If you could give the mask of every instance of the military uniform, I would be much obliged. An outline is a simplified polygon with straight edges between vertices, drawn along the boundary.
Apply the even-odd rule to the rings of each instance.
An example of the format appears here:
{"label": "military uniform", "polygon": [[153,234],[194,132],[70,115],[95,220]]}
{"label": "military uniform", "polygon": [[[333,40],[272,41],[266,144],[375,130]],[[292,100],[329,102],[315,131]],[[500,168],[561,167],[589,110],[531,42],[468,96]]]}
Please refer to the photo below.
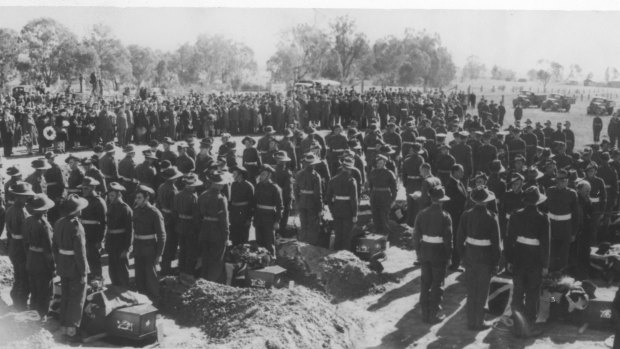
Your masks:
{"label": "military uniform", "polygon": [[24,181],[32,185],[32,189],[35,193],[40,194],[47,194],[47,183],[43,173],[38,173],[36,170],[35,172],[29,175]]}
{"label": "military uniform", "polygon": [[484,314],[484,308],[488,294],[490,280],[498,264],[501,252],[498,221],[495,213],[489,211],[486,206],[476,206],[464,212],[461,218],[457,235],[457,245],[466,269],[465,275],[467,290],[467,319],[468,327],[472,329],[478,329],[483,326]]}
{"label": "military uniform", "polygon": [[137,173],[136,166],[135,162],[132,157],[126,156],[119,162],[118,167],[118,177],[123,180],[121,184],[127,189],[126,193],[129,195],[128,198],[131,203],[132,200],[132,196],[136,189],[140,181],[137,178]]}
{"label": "military uniform", "polygon": [[102,193],[106,193],[107,191],[107,187],[106,180],[103,175],[101,171],[97,168],[93,166],[93,167],[86,171],[85,170],[84,176],[90,177],[96,180],[100,183],[96,188],[97,192]]}
{"label": "military uniform", "polygon": [[255,196],[256,208],[254,218],[254,223],[256,236],[256,240],[259,246],[266,248],[270,252],[272,256],[275,256],[275,235],[274,224],[279,223],[282,217],[283,206],[282,191],[276,184],[270,180],[266,182],[259,182],[255,188]]}
{"label": "military uniform", "polygon": [[61,169],[58,164],[52,162],[51,168],[46,171],[44,176],[46,183],[46,192],[49,198],[55,202],[56,206],[52,207],[48,212],[47,216],[51,222],[55,222],[60,216],[59,210],[61,201],[64,195],[65,188],[67,187],[67,182],[63,174]]}
{"label": "military uniform", "polygon": [[309,165],[297,173],[295,180],[294,193],[300,220],[300,227],[298,235],[298,240],[313,245],[318,245],[320,241],[320,219],[319,215],[322,209],[322,202],[323,192],[321,183],[321,179],[317,172]]}
{"label": "military uniform", "polygon": [[114,153],[107,153],[99,159],[99,168],[105,180],[106,187],[113,182],[117,182],[119,177],[118,166],[117,160],[114,157]]}
{"label": "military uniform", "polygon": [[553,186],[548,189],[546,194],[547,198],[545,205],[548,210],[548,216],[550,220],[551,238],[550,264],[549,271],[557,271],[565,268],[568,264],[568,260],[571,242],[576,234],[576,227],[578,227],[578,208],[577,193],[573,190],[568,188],[563,189]]}
{"label": "military uniform", "polygon": [[121,201],[111,203],[108,208],[107,213],[107,233],[105,241],[105,248],[108,254],[109,275],[112,285],[129,288],[129,261],[128,256],[132,241],[133,233],[133,212],[127,203]]}
{"label": "military uniform", "polygon": [[52,295],[52,280],[54,275],[55,267],[52,251],[52,246],[53,230],[45,215],[28,216],[24,223],[23,235],[24,239],[29,245],[26,261],[26,267],[28,274],[31,293],[31,308],[37,311],[41,317],[45,316],[49,313],[49,308]]}
{"label": "military uniform", "polygon": [[54,226],[53,244],[54,258],[56,263],[57,273],[61,278],[61,289],[62,293],[60,311],[60,322],[62,327],[80,327],[86,295],[86,281],[87,275],[90,271],[86,255],[86,241],[84,229],[78,218],[74,216],[63,217],[56,222]]}
{"label": "military uniform", "polygon": [[509,221],[507,238],[505,244],[507,261],[513,265],[513,283],[512,308],[523,311],[532,323],[536,317],[542,280],[542,268],[549,268],[550,228],[549,219],[534,206],[527,206],[513,213]]}
{"label": "military uniform", "polygon": [[446,185],[451,174],[451,170],[452,166],[456,164],[456,160],[452,155],[448,154],[439,154],[437,157],[433,167],[437,172],[437,175],[441,181],[444,186]]}
{"label": "military uniform", "polygon": [[199,238],[201,248],[201,252],[202,267],[201,276],[209,281],[218,282],[224,281],[225,275],[224,268],[225,264],[224,261],[227,242],[229,239],[229,234],[228,205],[227,200],[218,190],[211,188],[201,194],[198,200],[199,213],[202,220]]}
{"label": "military uniform", "polygon": [[259,154],[257,149],[252,147],[253,148],[248,148],[244,149],[242,156],[242,161],[243,167],[247,170],[248,176],[248,180],[254,183],[259,173],[259,169],[262,164],[262,160]]}
{"label": "military uniform", "polygon": [[419,168],[424,163],[424,159],[417,153],[406,158],[402,167],[402,179],[407,196],[407,224],[413,228],[416,213],[415,206],[415,200],[410,196],[412,193],[421,189],[422,179]]}
{"label": "military uniform", "polygon": [[591,187],[590,196],[590,200],[592,204],[592,214],[590,232],[591,232],[590,239],[590,246],[598,246],[599,242],[598,232],[600,223],[607,204],[607,191],[605,187],[605,182],[599,177],[596,174],[594,177],[590,178],[586,176],[584,180],[590,183]]}
{"label": "military uniform", "polygon": [[[458,229],[458,225],[461,216],[465,209],[465,205],[467,201],[468,195],[467,189],[461,180],[458,180],[451,175],[445,188],[446,194],[450,198],[449,202],[445,202],[443,207],[450,217],[452,226],[450,231],[455,233]],[[452,249],[451,267],[457,268],[460,264],[461,260],[458,249]],[[456,245],[456,234],[451,234],[453,240],[449,246]]]}
{"label": "military uniform", "polygon": [[135,171],[136,177],[135,177],[139,184],[148,186],[154,190],[156,189],[156,179],[157,173],[155,167],[146,162],[140,163],[142,164],[137,165]]}
{"label": "military uniform", "polygon": [[137,291],[148,296],[152,302],[157,303],[159,300],[159,283],[156,269],[158,260],[162,255],[166,241],[166,232],[164,226],[164,219],[160,211],[154,206],[147,202],[143,207],[134,208],[133,215],[134,238],[133,245],[133,253],[135,260],[135,281]]}
{"label": "military uniform", "polygon": [[384,168],[380,169],[376,168],[370,172],[368,180],[370,192],[370,202],[373,220],[377,232],[381,234],[387,234],[389,231],[388,225],[389,213],[391,206],[395,199],[397,194],[397,189],[396,178],[393,172]]}
{"label": "military uniform", "polygon": [[464,169],[464,178],[467,179],[473,174],[473,159],[472,150],[470,146],[463,142],[464,143],[457,143],[452,146],[450,150],[450,154],[454,157],[456,163],[462,165]]}
{"label": "military uniform", "polygon": [[100,248],[104,237],[107,217],[107,207],[104,199],[97,194],[86,197],[84,198],[88,200],[88,206],[82,212],[80,220],[85,232],[86,240],[86,252],[91,274],[89,274],[89,278],[102,278],[102,269]]}
{"label": "military uniform", "polygon": [[278,232],[282,235],[281,233],[285,231],[288,221],[292,207],[293,191],[293,185],[292,181],[293,175],[291,171],[289,170],[287,161],[279,164],[275,167],[275,172],[272,177],[275,184],[279,186],[282,192],[283,208],[282,215],[279,224],[280,224],[280,228]]}
{"label": "military uniform", "polygon": [[180,272],[190,275],[194,275],[199,255],[199,241],[198,237],[200,224],[201,224],[198,207],[198,196],[192,189],[186,188],[181,191],[174,196],[173,212],[177,215],[175,225],[176,234],[179,241],[179,261],[178,265]]}
{"label": "military uniform", "polygon": [[254,192],[254,187],[247,179],[240,182],[234,181],[231,186],[231,200],[229,204],[229,211],[231,224],[230,229],[231,236],[230,239],[233,245],[244,244],[248,242],[249,238],[249,231],[255,207]]}
{"label": "military uniform", "polygon": [[[77,186],[81,185],[84,179],[85,175],[83,170],[79,168],[70,171],[67,183],[67,193],[70,194],[81,194],[81,189]],[[100,179],[94,178],[98,180]]]}
{"label": "military uniform", "polygon": [[332,178],[328,184],[325,196],[325,201],[329,208],[333,218],[334,230],[335,236],[334,249],[339,250],[347,250],[352,251],[352,238],[353,220],[357,218],[358,212],[358,200],[356,183],[352,176],[345,171],[342,171]]}
{"label": "military uniform", "polygon": [[6,214],[6,226],[7,232],[8,254],[10,260],[13,266],[13,286],[10,292],[11,298],[16,309],[25,310],[30,292],[29,282],[29,278],[27,270],[27,243],[24,239],[24,235],[22,235],[24,223],[29,215],[24,205],[16,203],[8,207]]}
{"label": "military uniform", "polygon": [[443,291],[442,287],[446,272],[447,264],[451,257],[452,251],[452,222],[450,216],[447,212],[443,211],[440,205],[433,205],[426,208],[419,213],[416,219],[414,231],[413,242],[421,267],[421,286],[419,302],[422,312],[422,318],[424,322],[427,322],[435,317],[440,308]]}
{"label": "military uniform", "polygon": [[329,149],[326,157],[330,173],[335,173],[339,165],[339,157],[345,150],[349,148],[347,139],[344,135],[340,134],[334,134],[329,136],[326,140],[326,144]]}
{"label": "military uniform", "polygon": [[166,235],[166,241],[165,250],[161,261],[162,273],[166,274],[170,273],[171,263],[176,257],[179,242],[175,229],[175,222],[176,218],[173,211],[174,197],[179,193],[173,181],[166,181],[158,187],[156,200],[158,209],[163,213]]}
{"label": "military uniform", "polygon": [[195,169],[195,161],[190,157],[186,154],[181,154],[181,156],[180,154],[174,163],[173,163],[183,174],[187,174]]}

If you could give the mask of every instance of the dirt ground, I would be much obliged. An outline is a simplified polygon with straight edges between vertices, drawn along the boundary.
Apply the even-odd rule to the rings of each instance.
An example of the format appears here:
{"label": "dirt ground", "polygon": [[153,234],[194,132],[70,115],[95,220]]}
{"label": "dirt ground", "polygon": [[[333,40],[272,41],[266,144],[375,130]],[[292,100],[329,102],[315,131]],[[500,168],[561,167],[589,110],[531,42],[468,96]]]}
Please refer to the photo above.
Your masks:
{"label": "dirt ground", "polygon": [[[612,333],[588,329],[582,331],[574,325],[557,323],[547,325],[544,334],[537,339],[521,340],[515,338],[509,333],[493,328],[479,333],[466,330],[464,309],[465,301],[465,289],[461,273],[451,273],[446,278],[442,313],[447,316],[443,322],[433,326],[423,324],[419,319],[419,309],[417,305],[420,287],[420,270],[413,266],[414,252],[410,251],[404,242],[390,247],[387,253],[388,257],[384,264],[384,280],[389,281],[381,285],[380,291],[336,301],[334,306],[339,316],[358,319],[363,332],[355,338],[355,348],[567,348],[606,348],[604,342]],[[61,346],[57,323],[52,322],[42,327],[34,322],[19,331],[23,323],[19,323],[1,301],[10,305],[9,288],[11,275],[1,268],[10,265],[4,252],[0,255],[0,347],[33,347],[44,348]],[[539,109],[524,109],[524,120],[528,118],[535,122],[549,120],[553,123],[570,119],[576,138],[576,150],[581,149],[592,140],[592,116],[586,116],[586,108],[589,101],[584,97],[583,102],[579,98],[569,113],[543,112]],[[165,331],[160,346],[165,347],[205,347],[209,340],[205,332],[196,327],[182,326],[163,316],[159,321]],[[501,85],[497,82],[482,81],[471,83],[479,99],[481,95],[499,102],[502,92],[490,93],[491,84]],[[19,157],[3,160],[3,167],[0,171],[4,175],[8,166],[19,165],[26,175],[31,171],[29,165],[32,158]],[[514,95],[509,86],[504,95],[507,112],[505,125],[513,121],[512,99]],[[615,293],[617,284],[597,290],[605,298]],[[97,341],[83,346],[107,347],[116,345],[103,341]],[[592,96],[597,95],[596,88],[588,88],[586,92]],[[60,155],[57,161],[63,165],[66,155]],[[605,134],[609,117],[603,117]],[[459,88],[466,88],[469,83],[459,84]],[[563,86],[567,89],[584,88],[571,86]],[[480,84],[484,84],[484,92],[479,91]],[[0,240],[0,245],[6,242],[4,235]],[[315,348],[298,344],[299,348]],[[136,162],[142,161],[139,151]],[[215,150],[219,145],[219,138],[215,143]],[[620,90],[610,89],[616,95]],[[77,156],[91,155],[85,152]],[[219,348],[227,347],[219,342]],[[533,85],[534,93],[539,86]],[[118,158],[123,155],[119,149]],[[22,150],[18,148],[18,156]]]}

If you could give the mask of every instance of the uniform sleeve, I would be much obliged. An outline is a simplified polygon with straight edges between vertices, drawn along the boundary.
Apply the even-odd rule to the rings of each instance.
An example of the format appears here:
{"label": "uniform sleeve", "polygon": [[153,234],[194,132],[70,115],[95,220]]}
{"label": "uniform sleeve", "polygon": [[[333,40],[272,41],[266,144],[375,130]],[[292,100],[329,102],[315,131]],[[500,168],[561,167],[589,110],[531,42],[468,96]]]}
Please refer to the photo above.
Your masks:
{"label": "uniform sleeve", "polygon": [[443,214],[444,218],[443,231],[443,236],[442,234],[446,256],[451,256],[453,247],[452,244],[453,240],[452,235],[453,237],[452,226],[452,220],[449,214],[445,212]]}
{"label": "uniform sleeve", "polygon": [[274,184],[273,189],[274,193],[273,194],[275,197],[275,204],[276,208],[275,217],[277,223],[281,220],[283,211],[283,203],[282,192],[280,188],[276,185]]}
{"label": "uniform sleeve", "polygon": [[301,171],[297,173],[295,183],[294,181],[293,188],[293,194],[296,202],[299,203],[300,199],[300,187],[299,189],[300,182],[302,175],[302,171],[304,170],[301,170]]}
{"label": "uniform sleeve", "polygon": [[518,233],[516,228],[515,219],[518,219],[518,216],[512,215],[509,219],[507,225],[507,230],[505,243],[504,248],[506,259],[509,263],[514,263],[513,258],[514,258],[513,251],[515,246],[516,238]]}
{"label": "uniform sleeve", "polygon": [[229,235],[229,222],[228,207],[226,198],[222,197],[219,199],[220,203],[220,205],[219,203],[220,208],[218,212],[218,216],[220,224],[220,228],[226,235],[226,239],[228,239]]}
{"label": "uniform sleeve", "polygon": [[392,196],[391,199],[393,201],[395,200],[398,192],[396,178],[395,174],[391,171],[387,171],[389,172],[389,187],[391,191]]}
{"label": "uniform sleeve", "polygon": [[491,261],[493,266],[497,266],[499,262],[501,256],[502,246],[502,242],[500,238],[500,234],[499,227],[498,218],[496,214],[492,214],[492,218],[490,221],[490,237],[492,246],[491,247]]}
{"label": "uniform sleeve", "polygon": [[468,216],[468,212],[464,212],[461,217],[459,223],[456,242],[457,245],[452,247],[457,249],[461,258],[464,258],[465,254],[466,227],[467,227]]}
{"label": "uniform sleeve", "polygon": [[157,237],[156,256],[158,259],[162,256],[164,248],[166,241],[166,235],[163,216],[159,210],[153,209],[153,226],[154,232]]}
{"label": "uniform sleeve", "polygon": [[607,191],[605,187],[605,182],[601,179],[600,178],[599,182],[602,187],[601,190],[601,202],[600,204],[602,208],[604,211],[607,205]]}
{"label": "uniform sleeve", "polygon": [[351,178],[349,182],[350,182],[350,200],[351,214],[352,218],[357,218],[358,212],[358,205],[357,188],[357,184],[355,180]]}
{"label": "uniform sleeve", "polygon": [[[579,223],[581,218],[580,213],[577,193],[573,191],[571,191],[571,199],[570,206],[571,216],[571,220],[573,224],[573,227],[579,227]],[[577,229],[571,229],[571,232],[574,237],[577,233]]]}
{"label": "uniform sleeve", "polygon": [[550,227],[550,222],[548,216],[543,216],[542,218],[541,231],[542,235],[541,236],[541,259],[543,267],[549,269],[550,257],[550,238],[551,234]]}
{"label": "uniform sleeve", "polygon": [[312,176],[312,186],[314,194],[313,193],[314,200],[316,207],[322,207],[322,202],[323,192],[321,180],[320,176],[316,173]]}
{"label": "uniform sleeve", "polygon": [[73,248],[75,256],[75,261],[78,271],[81,276],[85,276],[88,272],[88,266],[86,258],[85,233],[83,228],[80,223],[76,222],[72,229],[75,229],[73,239]]}
{"label": "uniform sleeve", "polygon": [[106,226],[107,218],[107,206],[104,201],[103,198],[99,197],[97,199],[98,206],[97,209],[97,217],[101,224],[103,228],[104,227]]}
{"label": "uniform sleeve", "polygon": [[133,213],[132,209],[128,206],[125,206],[125,210],[123,220],[124,218],[123,227],[125,230],[125,234],[126,238],[124,247],[127,251],[129,249],[132,243],[133,237]]}
{"label": "uniform sleeve", "polygon": [[423,232],[423,228],[424,224],[423,223],[424,217],[419,212],[416,217],[413,232],[412,245],[417,254],[419,259],[420,242]]}

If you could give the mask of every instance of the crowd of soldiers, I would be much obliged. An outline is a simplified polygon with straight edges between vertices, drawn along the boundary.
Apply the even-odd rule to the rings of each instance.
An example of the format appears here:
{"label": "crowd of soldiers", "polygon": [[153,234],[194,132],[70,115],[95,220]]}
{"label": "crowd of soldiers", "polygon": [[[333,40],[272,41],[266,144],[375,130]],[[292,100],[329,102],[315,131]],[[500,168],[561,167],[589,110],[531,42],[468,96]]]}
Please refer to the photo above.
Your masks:
{"label": "crowd of soldiers", "polygon": [[[6,169],[10,179],[4,186],[7,238],[15,279],[11,295],[16,309],[34,308],[45,318],[51,296],[51,279],[59,274],[62,286],[61,325],[71,340],[77,337],[88,281],[102,279],[102,253],[108,254],[109,279],[113,285],[129,287],[129,257],[133,254],[136,290],[148,296],[156,305],[159,300],[158,275],[173,275],[172,262],[178,258],[178,273],[224,283],[226,250],[229,246],[248,243],[253,224],[256,243],[275,257],[276,234],[284,236],[293,207],[299,216],[298,240],[318,246],[323,242],[321,222],[329,210],[335,236],[334,249],[354,251],[352,231],[358,219],[360,201],[367,195],[376,232],[389,235],[389,216],[401,184],[407,195],[406,223],[415,229],[413,242],[422,271],[420,300],[423,322],[443,321],[439,313],[443,281],[448,270],[459,272],[466,269],[468,327],[473,330],[485,329],[484,309],[491,276],[501,267],[512,271],[514,284],[513,308],[522,310],[531,321],[535,315],[542,279],[547,272],[568,272],[580,278],[587,278],[590,246],[611,238],[607,227],[611,216],[618,208],[618,174],[620,170],[620,151],[605,140],[575,152],[575,138],[569,122],[536,124],[515,113],[515,123],[504,129],[505,107],[465,93],[393,91],[373,90],[365,95],[339,92],[329,98],[345,100],[351,113],[324,120],[308,106],[281,126],[271,107],[271,124],[264,125],[262,137],[244,137],[239,145],[227,131],[216,135],[207,123],[201,134],[190,128],[147,129],[143,136],[129,133],[141,127],[140,117],[161,108],[156,102],[142,101],[130,105],[121,103],[125,113],[117,113],[112,133],[103,138],[98,125],[92,131],[99,135],[92,157],[81,158],[68,154],[65,171],[56,161],[56,153],[48,149],[31,163],[34,172],[25,179],[17,166]],[[209,113],[215,108],[213,102],[226,98],[215,95],[208,103],[193,94],[162,107],[184,128],[197,103]],[[231,130],[231,113],[238,101],[230,100],[231,109],[215,119],[227,125],[219,130]],[[136,164],[136,145],[128,141],[146,142],[142,163]],[[123,132],[118,120],[134,112],[134,124]],[[320,106],[328,94],[316,93],[307,95]],[[299,94],[290,94],[285,103],[299,104]],[[70,104],[58,100],[57,107],[61,116]],[[125,156],[118,161],[115,137]],[[91,104],[91,111],[100,106],[107,110],[107,102]],[[281,103],[278,97],[267,99],[265,105]],[[4,124],[12,113],[11,107],[6,107]],[[332,130],[324,137],[316,126]],[[218,149],[213,149],[216,138],[222,142]]]}

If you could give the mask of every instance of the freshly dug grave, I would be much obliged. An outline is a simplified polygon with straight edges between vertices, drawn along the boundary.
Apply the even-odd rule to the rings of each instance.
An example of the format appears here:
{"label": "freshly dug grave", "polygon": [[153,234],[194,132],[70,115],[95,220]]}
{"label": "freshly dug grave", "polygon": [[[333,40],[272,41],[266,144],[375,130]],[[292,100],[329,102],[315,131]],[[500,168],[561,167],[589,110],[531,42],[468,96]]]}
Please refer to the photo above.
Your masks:
{"label": "freshly dug grave", "polygon": [[200,279],[190,287],[185,286],[172,277],[162,279],[163,313],[176,319],[177,323],[182,326],[198,326],[206,333],[210,340],[209,347],[213,345],[228,348],[267,348],[271,349],[308,348],[356,348],[354,338],[359,337],[359,326],[352,320],[340,316],[335,307],[322,295],[299,285],[290,289],[267,289],[237,288],[210,282]]}
{"label": "freshly dug grave", "polygon": [[27,311],[29,312],[9,313],[0,317],[0,338],[2,339],[0,343],[0,348],[38,348],[42,349],[58,347],[59,344],[55,342],[54,338],[49,329],[40,327],[42,326],[38,321],[39,318],[35,311]]}
{"label": "freshly dug grave", "polygon": [[281,245],[277,246],[277,263],[287,270],[287,276],[296,282],[312,288],[324,291],[337,300],[360,296],[367,293],[381,283],[379,274],[369,269],[366,263],[349,251],[333,251],[323,248],[296,241],[292,241]]}

